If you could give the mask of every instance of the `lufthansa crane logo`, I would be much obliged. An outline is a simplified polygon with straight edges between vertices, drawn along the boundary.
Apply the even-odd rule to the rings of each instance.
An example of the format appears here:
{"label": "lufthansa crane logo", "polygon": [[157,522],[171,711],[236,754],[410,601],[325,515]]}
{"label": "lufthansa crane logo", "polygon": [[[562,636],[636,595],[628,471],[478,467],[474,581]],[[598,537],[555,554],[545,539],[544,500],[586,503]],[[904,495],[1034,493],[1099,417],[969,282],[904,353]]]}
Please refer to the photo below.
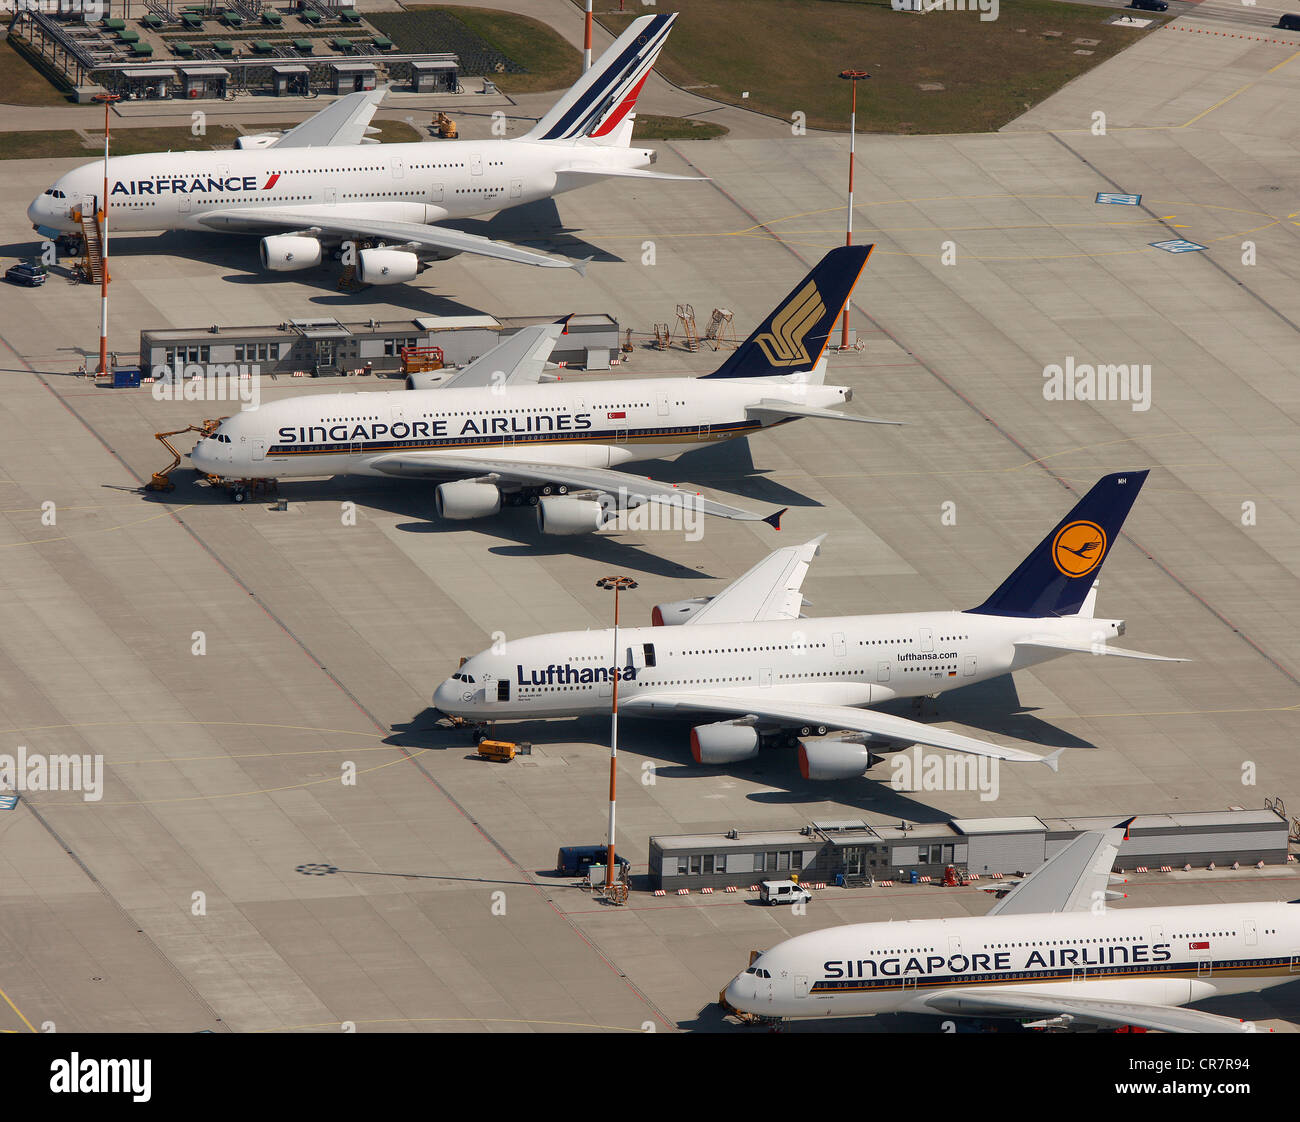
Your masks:
{"label": "lufthansa crane logo", "polygon": [[1068,524],[1057,533],[1052,543],[1052,560],[1059,571],[1067,577],[1075,578],[1086,576],[1101,564],[1107,549],[1107,539],[1105,531],[1092,521],[1077,521]]}
{"label": "lufthansa crane logo", "polygon": [[758,335],[756,342],[773,366],[793,366],[812,362],[805,343],[806,335],[825,313],[826,309],[814,281],[809,281],[771,320],[771,330]]}

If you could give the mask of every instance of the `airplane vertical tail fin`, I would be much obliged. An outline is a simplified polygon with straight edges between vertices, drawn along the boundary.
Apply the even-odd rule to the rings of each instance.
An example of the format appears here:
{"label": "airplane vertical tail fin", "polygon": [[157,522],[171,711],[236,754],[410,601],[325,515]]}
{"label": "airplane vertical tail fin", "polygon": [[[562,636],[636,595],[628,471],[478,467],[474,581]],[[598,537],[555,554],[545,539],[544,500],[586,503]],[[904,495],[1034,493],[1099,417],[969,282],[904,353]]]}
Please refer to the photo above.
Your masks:
{"label": "airplane vertical tail fin", "polygon": [[717,371],[703,377],[710,378],[754,378],[806,374],[797,380],[815,382],[824,377],[823,355],[835,323],[847,302],[874,246],[841,246],[830,251]]}
{"label": "airplane vertical tail fin", "polygon": [[667,39],[677,13],[668,13],[637,18],[522,139],[570,142],[585,136],[602,144],[629,143],[632,130],[619,128],[633,111],[642,87]]}
{"label": "airplane vertical tail fin", "polygon": [[1077,615],[1085,609],[1090,615],[1095,602],[1095,585],[1103,563],[1150,471],[1111,474],[1098,481],[1092,488],[983,604],[969,611],[979,614],[1035,618],[1039,617]]}

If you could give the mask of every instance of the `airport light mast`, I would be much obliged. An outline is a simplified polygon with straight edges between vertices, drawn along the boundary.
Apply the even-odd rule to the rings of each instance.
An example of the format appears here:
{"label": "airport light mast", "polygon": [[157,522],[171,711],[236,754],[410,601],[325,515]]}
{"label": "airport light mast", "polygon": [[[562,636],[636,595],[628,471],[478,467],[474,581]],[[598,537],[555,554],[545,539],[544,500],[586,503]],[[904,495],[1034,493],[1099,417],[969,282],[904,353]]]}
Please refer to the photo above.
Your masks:
{"label": "airport light mast", "polygon": [[615,870],[616,775],[618,736],[618,695],[620,663],[618,636],[619,612],[619,593],[625,589],[636,589],[637,583],[634,579],[624,576],[608,576],[596,581],[597,587],[614,591],[613,670],[611,729],[607,867],[605,889],[606,898],[614,898]]}
{"label": "airport light mast", "polygon": [[[852,244],[852,231],[853,215],[856,114],[856,89],[859,81],[870,78],[869,73],[859,70],[847,69],[840,72],[839,79],[850,81],[852,86],[852,98],[849,164],[846,246]],[[849,345],[849,310],[850,300],[846,300],[843,312],[842,324],[841,349],[847,349]]]}
{"label": "airport light mast", "polygon": [[109,160],[110,138],[109,111],[112,104],[120,99],[120,95],[105,92],[94,96],[94,100],[102,102],[105,110],[104,133],[104,166],[103,195],[101,201],[100,255],[101,259],[101,295],[100,348],[98,374],[104,376],[109,374],[107,347],[108,325],[108,238]]}

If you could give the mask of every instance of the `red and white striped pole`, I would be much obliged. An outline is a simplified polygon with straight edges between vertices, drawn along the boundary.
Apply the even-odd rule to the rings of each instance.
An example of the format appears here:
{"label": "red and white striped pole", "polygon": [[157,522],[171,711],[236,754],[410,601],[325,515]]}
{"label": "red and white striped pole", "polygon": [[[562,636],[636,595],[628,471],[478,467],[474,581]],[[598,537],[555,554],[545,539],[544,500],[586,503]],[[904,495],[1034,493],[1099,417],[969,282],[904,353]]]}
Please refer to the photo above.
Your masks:
{"label": "red and white striped pole", "polygon": [[614,892],[615,878],[616,781],[618,744],[618,690],[619,678],[622,668],[618,640],[619,610],[619,594],[622,589],[636,589],[637,583],[634,579],[623,576],[611,576],[597,580],[597,586],[614,592],[613,671],[609,789],[607,867],[605,888],[611,899]]}
{"label": "red and white striped pole", "polygon": [[592,31],[593,15],[592,6],[593,0],[586,0],[584,45],[583,58],[583,73],[590,69],[592,50]]}
{"label": "red and white striped pole", "polygon": [[105,375],[109,374],[107,346],[108,326],[108,259],[109,249],[108,240],[109,232],[108,223],[110,139],[109,110],[112,103],[119,99],[120,95],[109,93],[95,95],[94,100],[103,102],[105,111],[103,193],[100,203],[101,218],[100,225],[101,288],[100,346],[98,374]]}
{"label": "red and white striped pole", "polygon": [[[856,121],[856,88],[859,81],[871,77],[867,72],[849,69],[840,72],[839,77],[852,83],[852,97],[849,166],[846,241],[846,246],[852,244],[852,230],[854,206],[854,177]],[[842,326],[841,349],[848,349],[850,340],[849,331],[849,303],[847,299],[843,311]]]}

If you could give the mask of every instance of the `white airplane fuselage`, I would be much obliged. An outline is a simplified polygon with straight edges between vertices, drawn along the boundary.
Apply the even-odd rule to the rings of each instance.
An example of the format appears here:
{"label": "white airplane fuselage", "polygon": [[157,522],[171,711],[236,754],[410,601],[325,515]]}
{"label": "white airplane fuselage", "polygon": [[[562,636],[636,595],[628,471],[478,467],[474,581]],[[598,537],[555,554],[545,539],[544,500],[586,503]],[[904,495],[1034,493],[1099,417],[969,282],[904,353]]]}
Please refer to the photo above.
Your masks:
{"label": "white airplane fuselage", "polygon": [[869,1015],[896,1011],[946,1015],[924,1005],[927,998],[959,988],[964,992],[1020,992],[1048,996],[1175,1005],[1272,987],[1300,978],[1300,904],[1273,902],[1207,905],[917,920],[833,927],[792,938],[763,953],[725,988],[725,1001],[736,1010],[774,1018]]}
{"label": "white airplane fuselage", "polygon": [[636,697],[692,691],[760,700],[771,690],[805,689],[817,703],[851,706],[873,705],[895,698],[938,694],[1062,656],[1063,651],[1016,649],[1016,640],[1045,635],[1085,643],[1102,643],[1123,633],[1124,621],[1081,617],[1029,619],[949,611],[873,615],[741,623],[619,628],[617,654],[612,629],[568,632],[513,640],[473,656],[435,690],[434,705],[444,713],[476,721],[609,713],[614,676],[618,678],[620,704]]}
{"label": "white airplane fuselage", "polygon": [[[203,150],[112,157],[109,161],[109,226],[112,233],[214,228],[199,219],[214,212],[236,216],[241,208],[264,210],[327,206],[341,222],[351,213],[360,219],[429,223],[475,216],[533,202],[594,182],[599,175],[563,175],[566,165],[608,166],[612,169],[642,169],[654,162],[653,150],[591,144],[499,139],[275,149]],[[80,229],[73,213],[104,192],[104,166],[100,161],[71,170],[29,206],[28,216],[34,225],[67,232]]]}
{"label": "white airplane fuselage", "polygon": [[498,456],[517,461],[608,468],[635,461],[676,456],[693,447],[754,433],[765,425],[746,416],[746,406],[765,399],[821,408],[843,404],[853,396],[850,388],[789,382],[783,379],[676,378],[617,381],[564,382],[516,386],[433,389],[303,396],[269,403],[233,415],[222,423],[222,439],[201,438],[190,455],[195,467],[208,474],[237,478],[279,478],[343,474],[382,475],[371,463],[383,455]]}

